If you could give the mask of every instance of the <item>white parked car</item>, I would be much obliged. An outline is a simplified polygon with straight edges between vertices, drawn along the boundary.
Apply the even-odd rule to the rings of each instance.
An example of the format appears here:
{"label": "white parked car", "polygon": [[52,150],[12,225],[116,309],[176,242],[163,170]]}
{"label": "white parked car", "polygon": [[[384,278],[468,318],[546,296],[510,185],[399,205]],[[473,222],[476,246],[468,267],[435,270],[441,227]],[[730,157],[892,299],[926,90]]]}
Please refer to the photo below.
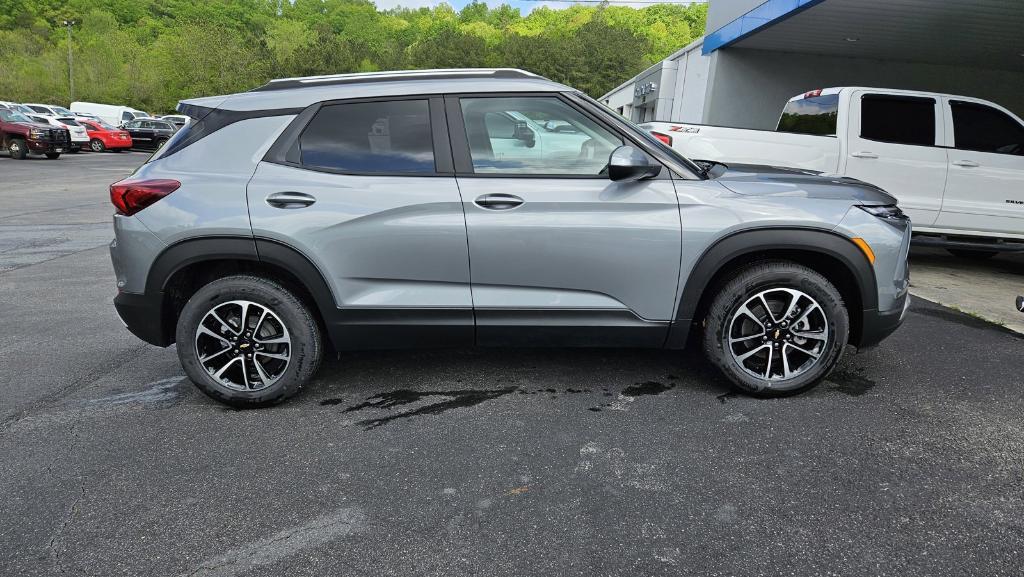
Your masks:
{"label": "white parked car", "polygon": [[117,127],[136,119],[151,117],[148,113],[126,106],[112,105],[96,103],[82,102],[73,102],[71,105],[72,115],[91,114],[110,125]]}
{"label": "white parked car", "polygon": [[916,244],[946,247],[955,255],[975,258],[992,256],[1001,251],[1024,251],[1024,123],[1021,118],[1001,106],[980,99],[926,92],[854,87],[815,90],[792,98],[784,108],[775,132],[681,123],[652,122],[640,125],[690,159],[733,165],[749,164],[796,168],[859,179],[882,188],[899,199],[901,208],[912,218]]}
{"label": "white parked car", "polygon": [[64,116],[68,117],[73,116],[72,112],[66,108],[57,105],[30,103],[24,103],[23,105],[31,110],[35,113],[51,116]]}
{"label": "white parked car", "polygon": [[158,119],[170,122],[175,126],[175,128],[179,129],[186,125],[190,120],[189,116],[183,115],[166,115],[158,117]]}
{"label": "white parked car", "polygon": [[33,114],[28,117],[37,122],[68,129],[71,141],[70,152],[77,153],[84,147],[88,147],[90,140],[86,128],[71,117],[60,117],[38,114]]}

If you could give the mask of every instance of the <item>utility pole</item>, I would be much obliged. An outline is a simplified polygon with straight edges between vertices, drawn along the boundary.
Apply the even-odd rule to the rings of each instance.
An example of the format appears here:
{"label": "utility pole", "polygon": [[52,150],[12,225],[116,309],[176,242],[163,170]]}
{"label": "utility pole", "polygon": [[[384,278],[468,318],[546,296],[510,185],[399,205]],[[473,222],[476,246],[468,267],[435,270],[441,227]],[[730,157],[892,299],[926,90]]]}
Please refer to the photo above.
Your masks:
{"label": "utility pole", "polygon": [[63,23],[67,30],[68,50],[69,87],[69,106],[74,100],[73,62],[72,49],[72,38],[71,29],[76,24],[76,20],[64,20]]}

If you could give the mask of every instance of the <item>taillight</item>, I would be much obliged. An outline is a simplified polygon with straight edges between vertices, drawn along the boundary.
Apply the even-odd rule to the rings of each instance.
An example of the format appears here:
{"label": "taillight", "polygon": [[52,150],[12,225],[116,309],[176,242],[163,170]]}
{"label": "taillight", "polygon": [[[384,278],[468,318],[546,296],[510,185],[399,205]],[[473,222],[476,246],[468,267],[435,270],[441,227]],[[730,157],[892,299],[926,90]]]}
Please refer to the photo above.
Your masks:
{"label": "taillight", "polygon": [[120,214],[130,216],[140,211],[173,192],[180,187],[180,182],[170,179],[129,180],[120,181],[109,186],[111,201],[117,209]]}
{"label": "taillight", "polygon": [[668,146],[672,146],[672,138],[671,136],[656,132],[650,133],[656,138]]}

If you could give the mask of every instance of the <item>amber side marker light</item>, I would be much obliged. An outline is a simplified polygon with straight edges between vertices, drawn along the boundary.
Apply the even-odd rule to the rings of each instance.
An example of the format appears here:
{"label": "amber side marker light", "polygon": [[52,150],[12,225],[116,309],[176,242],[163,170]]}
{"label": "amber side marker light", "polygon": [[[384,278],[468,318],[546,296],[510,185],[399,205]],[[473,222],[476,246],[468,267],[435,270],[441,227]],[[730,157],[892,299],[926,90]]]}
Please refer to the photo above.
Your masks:
{"label": "amber side marker light", "polygon": [[855,237],[851,239],[853,243],[857,245],[865,255],[871,264],[874,265],[875,261],[875,255],[873,251],[867,242],[863,238]]}

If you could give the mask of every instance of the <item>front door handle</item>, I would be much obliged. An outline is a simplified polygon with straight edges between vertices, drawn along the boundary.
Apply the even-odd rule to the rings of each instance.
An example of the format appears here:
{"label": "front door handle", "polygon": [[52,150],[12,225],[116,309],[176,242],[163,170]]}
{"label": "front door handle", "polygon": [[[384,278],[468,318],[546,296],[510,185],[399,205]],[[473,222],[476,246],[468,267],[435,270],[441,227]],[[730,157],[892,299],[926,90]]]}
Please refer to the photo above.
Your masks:
{"label": "front door handle", "polygon": [[499,193],[493,194],[486,194],[479,197],[475,200],[475,204],[483,208],[493,210],[506,210],[516,208],[524,203],[523,199],[515,195]]}
{"label": "front door handle", "polygon": [[279,192],[269,195],[266,199],[267,204],[275,208],[288,209],[292,209],[308,207],[316,202],[315,197],[301,192]]}
{"label": "front door handle", "polygon": [[861,151],[859,152],[852,153],[852,156],[857,158],[872,159],[878,159],[878,154],[868,151]]}
{"label": "front door handle", "polygon": [[974,161],[968,160],[958,160],[951,163],[957,166],[970,168],[979,167],[980,165],[979,163]]}

